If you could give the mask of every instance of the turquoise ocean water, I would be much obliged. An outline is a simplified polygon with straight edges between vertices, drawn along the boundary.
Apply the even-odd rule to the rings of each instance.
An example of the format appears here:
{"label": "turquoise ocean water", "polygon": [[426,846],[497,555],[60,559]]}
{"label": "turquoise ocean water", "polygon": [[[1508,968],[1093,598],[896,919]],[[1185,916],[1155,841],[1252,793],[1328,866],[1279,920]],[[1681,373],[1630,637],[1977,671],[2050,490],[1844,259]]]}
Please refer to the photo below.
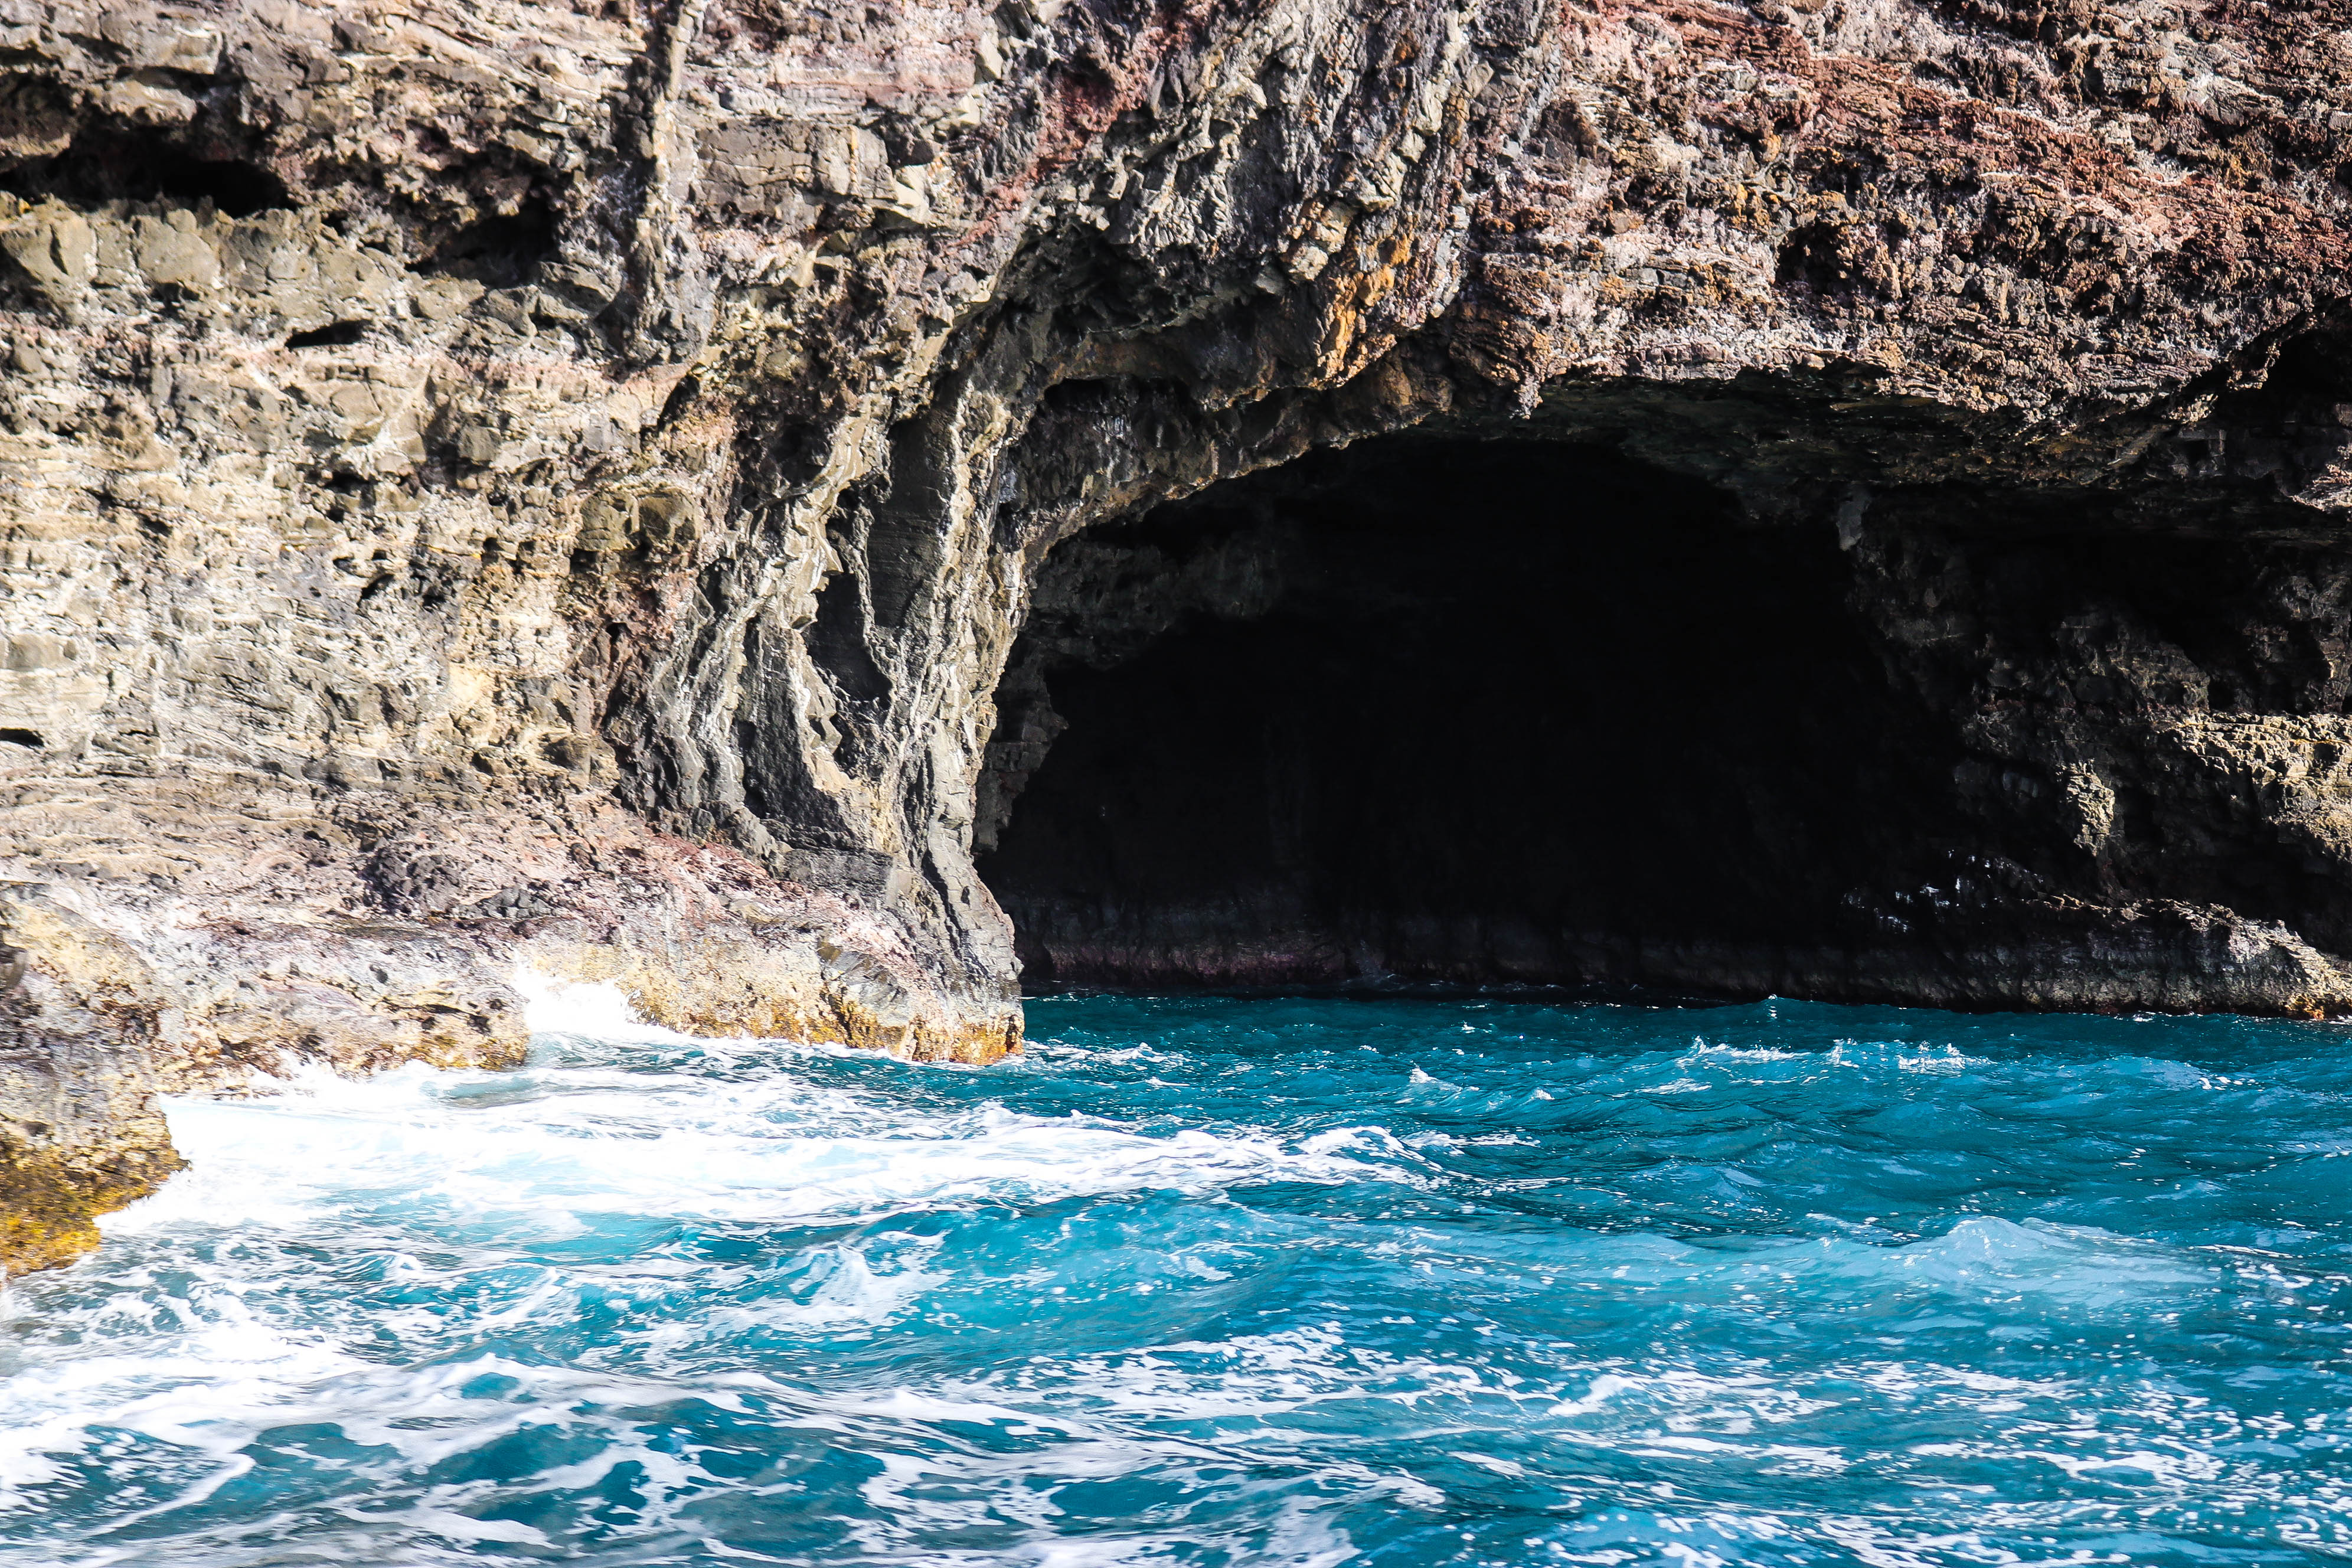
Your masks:
{"label": "turquoise ocean water", "polygon": [[2352,1559],[2352,1031],[2246,1020],[1974,1016],[1778,1003],[1692,1009],[1418,1000],[1080,1000],[1034,1004],[1028,1056],[992,1069],[923,1067],[788,1044],[686,1041],[580,1016],[517,1071],[309,1082],[276,1098],[174,1106],[174,1133],[194,1169],[112,1223],[100,1255],[8,1289],[0,1361],[0,1562],[6,1564],[880,1563],[1104,1568],[1116,1564],[2302,1564]]}

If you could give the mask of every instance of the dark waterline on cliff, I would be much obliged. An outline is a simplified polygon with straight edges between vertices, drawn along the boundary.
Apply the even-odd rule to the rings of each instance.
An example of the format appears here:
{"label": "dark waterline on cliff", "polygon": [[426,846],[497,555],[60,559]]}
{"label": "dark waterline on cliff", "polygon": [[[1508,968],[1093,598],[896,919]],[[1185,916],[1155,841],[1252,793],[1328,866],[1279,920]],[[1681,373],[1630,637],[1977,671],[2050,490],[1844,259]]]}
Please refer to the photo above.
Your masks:
{"label": "dark waterline on cliff", "polygon": [[1690,1010],[1453,1000],[1041,1000],[1024,1061],[975,1072],[776,1044],[544,1035],[527,1069],[318,1085],[276,1100],[176,1107],[193,1172],[116,1223],[95,1258],[12,1287],[0,1436],[0,1560],[11,1563],[908,1563],[927,1564],[2322,1563],[2352,1550],[2352,1038],[2337,1027],[2238,1019],[1979,1016],[1772,1003]]}

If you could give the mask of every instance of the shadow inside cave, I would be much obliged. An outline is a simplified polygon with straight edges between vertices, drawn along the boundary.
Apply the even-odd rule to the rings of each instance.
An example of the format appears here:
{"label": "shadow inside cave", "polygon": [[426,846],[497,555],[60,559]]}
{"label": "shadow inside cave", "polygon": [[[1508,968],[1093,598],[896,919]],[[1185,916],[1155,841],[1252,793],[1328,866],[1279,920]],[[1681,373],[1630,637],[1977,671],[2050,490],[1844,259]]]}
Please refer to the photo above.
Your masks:
{"label": "shadow inside cave", "polygon": [[1958,741],[1893,682],[1852,595],[1853,574],[1832,527],[1754,524],[1721,492],[1592,448],[1403,437],[1318,455],[1066,541],[1049,558],[1003,688],[979,813],[980,869],[1013,921],[1031,988],[1313,985],[1367,976],[1465,984],[1655,983],[1768,988],[1783,948],[1834,949],[1870,940],[1876,906],[1853,891],[1928,879],[1961,836],[1948,800]]}

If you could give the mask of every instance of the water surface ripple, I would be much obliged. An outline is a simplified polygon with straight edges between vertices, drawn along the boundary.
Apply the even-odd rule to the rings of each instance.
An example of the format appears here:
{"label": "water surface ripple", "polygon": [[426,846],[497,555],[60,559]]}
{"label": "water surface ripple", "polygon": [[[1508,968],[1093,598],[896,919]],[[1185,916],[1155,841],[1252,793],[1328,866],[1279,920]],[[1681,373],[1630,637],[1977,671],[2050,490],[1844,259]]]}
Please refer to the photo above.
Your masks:
{"label": "water surface ripple", "polygon": [[192,1171],[110,1225],[100,1255],[10,1288],[0,1365],[0,1563],[41,1564],[908,1563],[913,1565],[2317,1563],[2352,1553],[2352,1037],[2338,1027],[2235,1020],[1982,1017],[1777,1003],[1701,1010],[1413,1000],[1086,1000],[1034,1004],[1030,1055],[989,1070],[930,1068],[787,1044],[546,1034],[521,1071],[393,1077],[172,1110]]}

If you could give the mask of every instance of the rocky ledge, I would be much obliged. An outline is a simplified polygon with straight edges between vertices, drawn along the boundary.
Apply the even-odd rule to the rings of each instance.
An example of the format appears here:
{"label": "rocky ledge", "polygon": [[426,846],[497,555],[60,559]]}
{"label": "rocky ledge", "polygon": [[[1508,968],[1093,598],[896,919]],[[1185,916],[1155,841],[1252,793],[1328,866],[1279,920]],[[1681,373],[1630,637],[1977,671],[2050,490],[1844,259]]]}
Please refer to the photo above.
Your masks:
{"label": "rocky ledge", "polygon": [[606,979],[680,1029],[777,1031],[968,1061],[1018,1047],[1020,984],[1582,981],[1999,1006],[2352,1009],[2352,361],[2345,311],[2352,5],[2178,0],[1267,0],[1267,4],[761,0],[0,5],[0,1266],[57,1262],[175,1165],[155,1095],[234,1091],[287,1061],[500,1063],[523,1047],[519,975]]}

